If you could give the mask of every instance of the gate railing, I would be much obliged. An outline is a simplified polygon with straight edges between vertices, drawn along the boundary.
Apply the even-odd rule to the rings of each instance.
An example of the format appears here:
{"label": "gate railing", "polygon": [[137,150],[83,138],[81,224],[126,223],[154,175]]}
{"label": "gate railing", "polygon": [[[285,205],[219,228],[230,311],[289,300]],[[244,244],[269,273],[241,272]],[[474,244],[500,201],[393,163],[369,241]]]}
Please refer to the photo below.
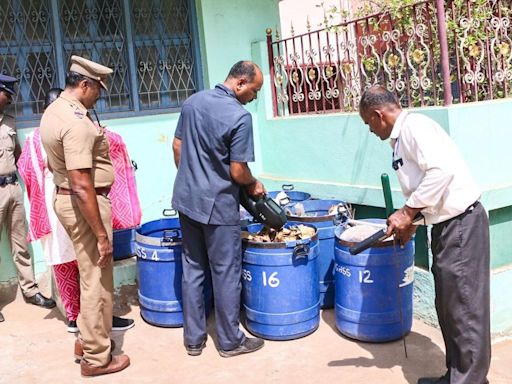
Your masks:
{"label": "gate railing", "polygon": [[281,39],[276,30],[276,38],[272,42],[272,31],[267,29],[267,41],[272,88],[274,116],[356,111],[362,91],[376,83],[382,84],[395,93],[404,107],[442,105],[510,97],[512,84],[512,28],[510,22],[511,14],[509,0],[460,0],[445,2],[441,0],[429,0],[406,7],[395,17],[387,12],[345,22],[335,26]]}

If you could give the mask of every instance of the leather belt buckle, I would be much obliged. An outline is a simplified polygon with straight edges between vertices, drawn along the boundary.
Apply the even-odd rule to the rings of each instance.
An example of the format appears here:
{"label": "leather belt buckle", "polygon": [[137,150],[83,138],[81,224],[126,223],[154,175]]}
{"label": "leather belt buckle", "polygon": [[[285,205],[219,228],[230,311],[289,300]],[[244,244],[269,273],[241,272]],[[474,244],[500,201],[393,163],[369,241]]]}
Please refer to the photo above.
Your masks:
{"label": "leather belt buckle", "polygon": [[12,174],[1,176],[0,177],[0,186],[3,186],[9,184],[13,184],[17,181],[17,177],[16,173],[10,173]]}
{"label": "leather belt buckle", "polygon": [[95,188],[96,194],[104,197],[108,197],[109,191],[110,193],[110,188],[108,187],[97,187],[99,188]]}
{"label": "leather belt buckle", "polygon": [[474,208],[478,205],[479,201],[475,201],[474,203],[469,206],[468,207],[465,212],[470,212],[474,210]]}
{"label": "leather belt buckle", "polygon": [[56,193],[62,195],[72,195],[73,193],[74,192],[70,189],[65,188],[57,186],[56,187]]}

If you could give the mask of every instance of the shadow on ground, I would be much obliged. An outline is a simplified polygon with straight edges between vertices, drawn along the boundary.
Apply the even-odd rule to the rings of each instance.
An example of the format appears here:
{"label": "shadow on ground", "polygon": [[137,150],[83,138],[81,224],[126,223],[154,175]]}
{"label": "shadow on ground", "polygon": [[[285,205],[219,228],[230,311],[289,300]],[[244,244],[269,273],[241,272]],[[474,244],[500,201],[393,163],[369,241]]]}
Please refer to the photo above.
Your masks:
{"label": "shadow on ground", "polygon": [[[359,341],[348,338],[342,335],[336,327],[334,311],[322,311],[322,317],[325,323],[329,325],[339,336],[347,340],[355,343],[361,348],[369,352],[372,357],[362,356],[330,361],[327,365],[330,367],[361,367],[363,368],[374,367],[381,369],[391,369],[398,366],[401,370],[407,383],[416,383],[418,377],[429,376],[437,377],[444,374],[445,355],[441,348],[433,342],[430,338],[415,332],[409,333],[405,338],[396,341],[381,343],[372,343]],[[422,371],[418,372],[418,367],[422,367]]]}

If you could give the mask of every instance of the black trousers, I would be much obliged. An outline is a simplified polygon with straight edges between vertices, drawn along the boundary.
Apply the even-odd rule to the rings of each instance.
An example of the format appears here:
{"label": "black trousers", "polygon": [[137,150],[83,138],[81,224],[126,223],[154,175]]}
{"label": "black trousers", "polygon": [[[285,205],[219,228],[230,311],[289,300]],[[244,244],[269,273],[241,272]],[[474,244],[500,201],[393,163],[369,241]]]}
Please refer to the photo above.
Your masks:
{"label": "black trousers", "polygon": [[231,350],[236,348],[244,341],[245,336],[239,328],[241,292],[241,272],[242,266],[240,225],[212,225],[199,223],[180,212],[180,222],[183,238],[182,263],[183,269],[182,286],[184,321],[184,344],[189,345],[198,345],[206,338],[207,334],[203,289],[207,278],[206,274],[211,271],[214,298],[215,302],[215,315],[218,346],[223,350]]}
{"label": "black trousers", "polygon": [[491,356],[490,323],[490,257],[489,224],[486,212],[479,202],[473,208],[454,218],[433,226],[432,231],[433,272],[436,296],[435,300],[437,313],[445,344],[447,373],[451,384],[483,384],[488,382],[486,377],[489,369]]}

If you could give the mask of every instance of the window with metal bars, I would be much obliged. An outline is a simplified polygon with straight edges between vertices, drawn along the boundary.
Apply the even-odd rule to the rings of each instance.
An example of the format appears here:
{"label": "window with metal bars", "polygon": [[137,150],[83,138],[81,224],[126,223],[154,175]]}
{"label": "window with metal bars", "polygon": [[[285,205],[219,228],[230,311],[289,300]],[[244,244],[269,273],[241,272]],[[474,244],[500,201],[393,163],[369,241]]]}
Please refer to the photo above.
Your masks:
{"label": "window with metal bars", "polygon": [[19,89],[12,106],[19,121],[38,120],[43,112],[43,103],[46,92],[53,87],[63,87],[70,56],[79,55],[113,68],[114,72],[108,81],[109,90],[102,95],[96,106],[97,112],[110,113],[149,113],[156,110],[170,111],[179,107],[187,97],[202,88],[197,35],[197,23],[193,0],[2,0],[0,11],[0,72],[20,79]]}

